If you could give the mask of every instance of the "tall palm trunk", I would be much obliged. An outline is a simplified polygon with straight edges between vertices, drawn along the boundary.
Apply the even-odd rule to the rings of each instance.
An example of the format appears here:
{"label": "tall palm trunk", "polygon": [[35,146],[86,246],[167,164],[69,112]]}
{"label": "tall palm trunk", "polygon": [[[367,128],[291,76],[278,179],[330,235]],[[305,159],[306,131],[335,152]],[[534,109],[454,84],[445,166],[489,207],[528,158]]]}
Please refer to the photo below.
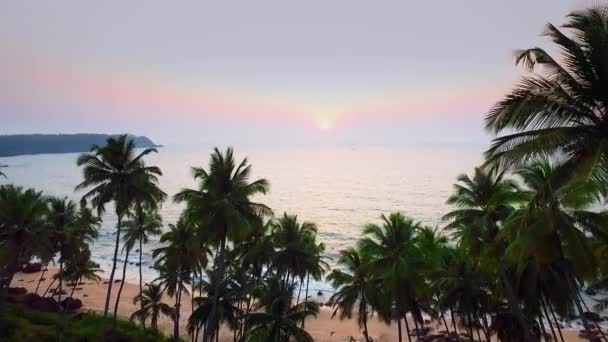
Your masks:
{"label": "tall palm trunk", "polygon": [[401,323],[401,319],[399,318],[397,319],[398,331],[398,341],[401,342],[402,342],[402,334]]}
{"label": "tall palm trunk", "polygon": [[[143,285],[142,266],[142,255],[143,239],[144,238],[140,237],[139,242],[139,295],[142,296],[143,292]],[[140,301],[140,308],[143,313],[143,301]],[[142,326],[145,330],[145,320],[142,320]],[[124,275],[123,278],[124,280]]]}
{"label": "tall palm trunk", "polygon": [[73,295],[75,291],[78,284],[82,278],[80,278],[76,280],[73,285],[72,290],[70,294],[70,299],[73,298]]}
{"label": "tall palm trunk", "polygon": [[403,316],[406,329],[405,328],[406,335],[408,339],[409,342],[411,342],[410,330],[409,325],[406,314],[403,315]]}
{"label": "tall palm trunk", "polygon": [[52,284],[53,286],[56,280],[56,278],[54,278],[51,282],[47,287],[47,288],[43,294],[42,297],[45,297],[48,292],[52,286]]}
{"label": "tall palm trunk", "polygon": [[[305,293],[304,304],[304,308],[308,307],[307,306],[308,295],[309,287],[309,282],[310,274],[308,273],[307,275]],[[305,316],[302,320],[302,330],[303,328],[304,330],[306,317]],[[370,339],[366,339],[366,342],[369,340]],[[366,324],[366,319],[364,323]],[[365,328],[366,330],[368,329],[366,328]]]}
{"label": "tall palm trunk", "polygon": [[124,262],[122,274],[122,278],[118,293],[117,292],[117,297],[115,302],[113,320],[113,325],[114,329],[116,327],[117,317],[118,308],[122,292],[125,282],[126,272],[130,250],[127,249]]}
{"label": "tall palm trunk", "polygon": [[[577,295],[580,301],[584,307],[586,311],[586,312],[590,312],[589,308],[583,299],[581,294],[580,293],[580,287],[581,286],[577,287],[576,295]],[[608,340],[606,337],[606,336],[598,323],[594,321],[593,324],[597,329],[600,333],[602,337],[605,341],[608,341]]]}
{"label": "tall palm trunk", "polygon": [[35,294],[37,294],[42,281],[43,281],[44,277],[45,274],[48,269],[48,263],[44,263],[43,266],[42,272],[38,282],[35,290]]}
{"label": "tall palm trunk", "polygon": [[[217,317],[217,307],[219,304],[219,291],[214,291],[212,305],[209,316],[209,327],[206,331],[206,333],[204,336],[203,342],[211,342],[214,336],[214,328],[216,325]],[[220,249],[218,257],[218,266],[216,269],[216,278],[219,285],[223,282],[225,270],[225,255],[226,235],[225,233],[220,243]],[[221,279],[219,278],[221,275]]]}
{"label": "tall palm trunk", "polygon": [[112,289],[116,267],[119,247],[120,243],[120,233],[122,221],[122,214],[119,214],[118,216],[116,238],[115,243],[115,247],[113,259],[113,263],[107,290],[105,303],[104,308],[104,313],[101,327],[102,335],[102,342],[105,341],[106,329],[106,322],[109,309]]}
{"label": "tall palm trunk", "polygon": [[58,302],[61,308],[61,296],[63,280],[63,255],[61,255],[60,260],[59,282],[58,291],[57,289],[55,293],[58,297]]}
{"label": "tall palm trunk", "polygon": [[364,307],[363,315],[363,319],[362,317],[363,323],[363,329],[364,327],[363,333],[365,338],[365,342],[369,342],[370,340],[368,331],[367,320],[367,312],[365,308]]}
{"label": "tall palm trunk", "polygon": [[179,341],[179,327],[180,313],[181,295],[182,289],[180,285],[178,285],[178,290],[176,296],[175,308],[174,327],[174,339],[176,342]]}
{"label": "tall palm trunk", "polygon": [[456,320],[454,314],[453,309],[450,308],[450,312],[452,325],[454,330],[455,334],[458,334],[458,330],[456,324]]}
{"label": "tall palm trunk", "polygon": [[[540,298],[540,302],[542,310],[544,313],[544,315],[548,322],[553,338],[554,341],[557,342],[558,340],[557,335],[554,328],[548,313],[547,310],[545,303],[541,294]],[[544,326],[542,323],[542,314],[538,316],[541,318],[541,323],[542,329],[544,332]]]}
{"label": "tall palm trunk", "polygon": [[498,272],[501,280],[505,287],[505,293],[506,291],[508,305],[512,314],[514,314],[519,323],[523,330],[524,341],[528,341],[529,342],[534,340],[532,337],[529,325],[528,325],[526,320],[520,307],[519,307],[517,298],[510,282],[503,267],[499,265],[498,268]]}
{"label": "tall palm trunk", "polygon": [[565,340],[563,336],[559,321],[558,321],[551,303],[547,303],[548,306],[557,328],[558,332],[559,333],[561,342],[565,342]]}

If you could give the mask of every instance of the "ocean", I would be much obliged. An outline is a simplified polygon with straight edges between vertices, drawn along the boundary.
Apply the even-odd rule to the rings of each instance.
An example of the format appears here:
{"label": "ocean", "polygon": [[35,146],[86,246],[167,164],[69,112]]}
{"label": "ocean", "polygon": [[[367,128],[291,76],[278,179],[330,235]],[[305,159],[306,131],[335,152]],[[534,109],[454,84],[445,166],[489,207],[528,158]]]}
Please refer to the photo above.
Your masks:
{"label": "ocean", "polygon": [[[400,211],[428,225],[442,227],[441,216],[450,209],[445,202],[459,173],[469,173],[481,162],[484,145],[419,145],[415,146],[333,146],[298,147],[235,146],[235,152],[239,160],[246,156],[253,167],[253,179],[266,178],[271,184],[270,193],[254,199],[270,206],[278,217],[285,212],[298,215],[299,220],[316,222],[319,230],[318,238],[325,244],[329,264],[333,265],[340,250],[353,245],[360,236],[364,224],[379,221],[380,214]],[[81,171],[76,164],[78,153],[34,155],[0,158],[0,163],[10,166],[3,170],[8,177],[0,181],[38,189],[49,195],[64,196],[79,200],[83,192],[75,192],[74,188],[82,179]],[[159,148],[159,152],[146,158],[147,164],[159,166],[164,174],[160,180],[160,186],[170,197],[181,189],[196,186],[191,174],[191,166],[207,167],[213,146],[167,146]],[[93,256],[108,277],[111,269],[116,219],[108,205],[98,239],[92,247]],[[145,281],[152,281],[156,276],[152,266],[152,250],[158,246],[158,236],[144,248],[143,263]],[[163,204],[161,212],[165,225],[176,222],[183,207],[169,200]],[[133,256],[127,271],[127,281],[138,282],[137,256]],[[330,284],[320,282],[311,284],[311,291],[332,292]]]}

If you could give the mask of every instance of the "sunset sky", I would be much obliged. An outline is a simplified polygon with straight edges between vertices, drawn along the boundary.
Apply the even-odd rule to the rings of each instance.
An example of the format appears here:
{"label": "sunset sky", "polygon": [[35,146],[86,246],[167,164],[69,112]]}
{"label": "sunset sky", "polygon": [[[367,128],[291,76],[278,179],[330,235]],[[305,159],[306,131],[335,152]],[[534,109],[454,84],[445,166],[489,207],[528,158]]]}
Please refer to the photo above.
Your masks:
{"label": "sunset sky", "polygon": [[488,138],[482,130],[482,119],[488,108],[515,83],[521,71],[513,66],[512,51],[518,48],[549,45],[540,35],[547,20],[560,25],[568,12],[598,2],[570,0],[451,1],[265,0],[243,1],[35,1],[7,0],[0,3],[0,134],[24,133],[123,132],[145,135],[164,144],[200,142],[217,143],[244,142],[282,143],[333,142],[361,143],[458,142],[484,143]]}

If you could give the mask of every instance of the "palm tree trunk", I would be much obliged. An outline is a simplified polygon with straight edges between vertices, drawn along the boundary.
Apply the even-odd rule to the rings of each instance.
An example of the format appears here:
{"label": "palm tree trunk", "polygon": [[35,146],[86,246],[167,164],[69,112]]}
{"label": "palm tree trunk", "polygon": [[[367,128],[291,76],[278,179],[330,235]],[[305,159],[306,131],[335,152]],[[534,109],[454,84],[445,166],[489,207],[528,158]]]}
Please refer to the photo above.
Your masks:
{"label": "palm tree trunk", "polygon": [[[581,286],[577,287],[576,294],[580,300],[580,301],[584,307],[587,312],[591,312],[583,299],[581,294],[580,293],[580,287]],[[605,341],[608,341],[603,331],[597,322],[592,322],[600,333],[602,337]]]}
{"label": "palm tree trunk", "polygon": [[454,309],[450,308],[450,312],[452,324],[453,328],[455,333],[458,334],[458,330],[456,325],[456,321],[453,310]]}
{"label": "palm tree trunk", "polygon": [[445,328],[448,335],[450,334],[449,326],[448,325],[446,320],[445,319],[445,313],[442,311],[440,316]]}
{"label": "palm tree trunk", "polygon": [[75,291],[79,281],[79,279],[78,279],[74,282],[70,296],[70,299],[74,298],[73,297],[73,295]]}
{"label": "palm tree trunk", "polygon": [[[304,306],[306,309],[307,304],[309,287],[309,282],[310,274],[307,274],[306,284],[305,293]],[[302,325],[301,326],[304,330],[306,317],[304,317],[302,321]],[[366,342],[368,341],[367,339]]]}
{"label": "palm tree trunk", "polygon": [[559,322],[560,321],[558,321],[552,306],[550,303],[547,303],[548,306],[552,316],[556,325],[557,330],[560,336],[560,338],[561,342],[565,342],[565,340],[563,336]]}
{"label": "palm tree trunk", "polygon": [[523,329],[523,335],[525,341],[533,341],[532,334],[531,336],[530,328],[527,323],[516,298],[515,293],[503,267],[499,265],[498,268],[498,272],[501,280],[505,288],[505,291],[507,296],[507,300],[511,313],[514,314],[520,325]]}
{"label": "palm tree trunk", "polygon": [[470,313],[468,313],[467,316],[468,324],[469,336],[472,341],[474,341],[473,324],[472,319]]}
{"label": "palm tree trunk", "polygon": [[48,263],[44,264],[41,276],[40,277],[35,290],[35,294],[37,294],[38,291],[42,281],[43,281],[44,277],[45,274],[48,269]]}
{"label": "palm tree trunk", "polygon": [[406,335],[408,339],[409,342],[411,342],[410,330],[409,325],[406,314],[403,315],[405,325],[405,329]]}
{"label": "palm tree trunk", "polygon": [[[217,307],[219,304],[219,291],[215,291],[213,298],[212,305],[209,316],[209,327],[206,332],[204,336],[203,342],[211,342],[213,338],[214,334],[214,327],[216,326],[217,316]],[[219,282],[223,281],[225,270],[225,255],[226,235],[225,233],[220,243],[220,250],[218,256],[218,266],[215,271],[216,272],[216,278]],[[219,277],[221,274],[221,280]]]}
{"label": "palm tree trunk", "polygon": [[401,342],[402,342],[402,334],[401,323],[400,318],[397,319],[398,327],[398,341]]}
{"label": "palm tree trunk", "polygon": [[60,310],[62,310],[61,307],[61,296],[63,280],[63,255],[61,255],[60,258],[60,265],[59,278],[59,282],[58,291],[57,291],[54,293],[58,295],[58,302],[60,306]]}
{"label": "palm tree trunk", "polygon": [[544,305],[541,300],[541,309],[539,313],[539,323],[540,321],[541,332],[545,341],[549,341],[546,337],[546,331],[543,319],[543,310],[549,324],[553,340],[557,342],[557,336],[554,329],[550,319],[547,314],[547,313],[546,309]]}
{"label": "palm tree trunk", "polygon": [[[139,243],[139,295],[141,296],[143,293],[143,286],[142,265],[142,254],[143,240],[140,236]],[[142,301],[140,301],[140,308],[143,313],[143,306],[144,306]],[[142,326],[145,330],[145,320],[142,320]]]}
{"label": "palm tree trunk", "polygon": [[302,288],[303,286],[303,281],[300,281],[299,287],[298,294],[296,302],[296,305],[298,305],[300,300]]}
{"label": "palm tree trunk", "polygon": [[43,294],[42,297],[45,297],[48,292],[54,283],[55,283],[56,279],[57,278],[54,278],[51,283],[47,286],[47,288]]}
{"label": "palm tree trunk", "polygon": [[416,332],[416,336],[417,340],[420,340],[420,329],[419,327],[417,318],[415,317],[413,312],[412,311],[412,316],[415,327]]}
{"label": "palm tree trunk", "polygon": [[[544,301],[541,294],[540,299],[542,309],[550,327],[550,329],[552,333],[554,341],[558,341],[557,335],[554,328],[549,315]],[[542,317],[541,320],[542,322]]]}
{"label": "palm tree trunk", "polygon": [[122,279],[117,296],[114,309],[113,320],[113,325],[114,329],[116,327],[117,317],[118,307],[125,282],[126,272],[130,250],[127,249],[124,262],[122,275]]}
{"label": "palm tree trunk", "polygon": [[182,292],[181,286],[178,285],[178,291],[176,295],[175,309],[174,328],[174,339],[175,341],[179,341],[179,326],[180,314],[181,294],[181,290]]}
{"label": "palm tree trunk", "polygon": [[365,304],[363,304],[363,315],[362,319],[363,323],[363,329],[364,327],[363,333],[365,338],[365,342],[370,342],[368,330],[367,321],[367,311],[365,307]]}
{"label": "palm tree trunk", "polygon": [[120,233],[122,221],[122,215],[119,213],[117,223],[117,230],[116,234],[115,247],[113,259],[113,263],[107,290],[105,303],[104,308],[104,313],[102,322],[101,327],[102,334],[101,339],[102,337],[102,342],[105,341],[106,329],[106,322],[109,309],[112,289],[116,267],[119,247],[120,243]]}

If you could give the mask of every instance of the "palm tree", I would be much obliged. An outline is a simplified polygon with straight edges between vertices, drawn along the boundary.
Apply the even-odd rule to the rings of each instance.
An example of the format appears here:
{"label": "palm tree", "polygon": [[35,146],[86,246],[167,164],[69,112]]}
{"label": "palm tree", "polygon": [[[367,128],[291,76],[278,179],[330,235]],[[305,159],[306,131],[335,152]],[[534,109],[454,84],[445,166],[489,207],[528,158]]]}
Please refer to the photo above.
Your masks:
{"label": "palm tree", "polygon": [[47,256],[53,252],[53,246],[48,229],[46,229],[48,210],[46,199],[41,192],[31,189],[24,190],[23,188],[11,185],[1,185],[0,190],[0,290],[0,300],[4,297],[15,273],[34,256]]}
{"label": "palm tree", "polygon": [[[143,156],[156,151],[153,147],[136,154],[134,141],[126,135],[121,136],[108,138],[104,146],[94,146],[89,153],[82,154],[77,161],[77,165],[83,168],[83,182],[77,186],[76,190],[89,189],[82,197],[82,203],[90,200],[99,213],[104,213],[106,203],[113,201],[117,217],[116,236],[112,268],[108,285],[104,310],[104,318],[107,317],[116,267],[121,234],[122,220],[136,202],[144,202],[154,205],[165,195],[157,186],[158,178],[162,173],[158,167],[144,165]],[[105,319],[102,324],[102,338],[105,338]]]}
{"label": "palm tree", "polygon": [[[140,296],[143,291],[142,259],[143,249],[143,245],[149,243],[149,237],[162,234],[162,218],[156,209],[154,209],[147,206],[136,205],[135,210],[130,217],[131,218],[124,223],[124,234],[123,238],[125,245],[134,246],[137,242],[139,245],[139,260],[138,264],[139,270],[139,282]],[[127,262],[125,258],[125,268]],[[143,301],[142,305],[141,309],[143,310]]]}
{"label": "palm tree", "polygon": [[369,224],[364,227],[364,236],[359,242],[359,247],[361,251],[369,256],[369,266],[384,285],[392,307],[386,307],[378,312],[385,320],[390,320],[394,313],[398,323],[399,336],[401,337],[401,317],[405,320],[407,336],[410,340],[410,331],[406,315],[408,311],[412,312],[413,320],[418,328],[418,322],[423,322],[418,303],[416,289],[422,287],[422,278],[420,272],[424,269],[420,254],[415,243],[415,234],[421,227],[420,223],[397,212],[387,216],[381,215],[382,225]]}
{"label": "palm tree", "polygon": [[486,117],[486,129],[496,134],[507,133],[496,138],[492,146],[486,153],[490,163],[496,163],[502,166],[517,166],[538,157],[562,155],[567,159],[561,172],[555,175],[560,182],[573,182],[589,178],[598,181],[604,194],[608,183],[608,99],[605,90],[608,86],[608,79],[605,75],[605,55],[608,51],[605,43],[608,38],[608,9],[605,5],[571,13],[562,27],[569,31],[569,35],[550,23],[546,27],[544,34],[559,48],[561,56],[553,57],[546,51],[537,47],[516,52],[515,62],[524,66],[531,72],[517,86],[492,108]]}
{"label": "palm tree", "polygon": [[[531,269],[536,271],[525,273],[529,277],[534,274],[541,279],[533,281],[538,284],[539,294],[560,308],[565,303],[574,301],[582,317],[584,325],[588,329],[588,323],[583,314],[584,310],[578,297],[579,287],[577,279],[595,280],[597,276],[597,264],[589,238],[586,236],[586,232],[597,232],[593,219],[603,215],[586,210],[602,202],[597,192],[597,186],[592,181],[561,184],[555,184],[555,175],[564,166],[545,160],[538,160],[516,170],[516,174],[521,177],[525,185],[530,199],[526,206],[516,212],[505,224],[505,233],[512,241],[506,254],[523,269]],[[550,295],[555,289],[555,285],[542,281],[555,272],[565,275],[566,291],[555,296]],[[532,303],[539,304],[535,299]]]}
{"label": "palm tree", "polygon": [[86,248],[74,254],[70,259],[66,260],[65,271],[65,280],[73,282],[72,292],[71,290],[70,298],[72,298],[78,284],[83,278],[97,282],[102,279],[96,274],[101,271],[99,265],[91,260],[91,254],[90,249]]}
{"label": "palm tree", "polygon": [[[253,196],[259,194],[265,194],[269,188],[268,182],[264,178],[249,183],[251,167],[245,158],[238,166],[235,164],[233,148],[228,148],[223,154],[216,147],[212,153],[208,171],[202,168],[193,168],[194,179],[199,180],[198,189],[185,189],[174,196],[175,202],[186,202],[187,206],[184,213],[188,220],[195,223],[201,229],[208,240],[217,249],[214,269],[222,278],[226,274],[226,242],[231,241],[242,240],[247,236],[252,227],[259,223],[263,216],[271,214],[271,209],[262,204],[250,201]],[[211,329],[207,329],[204,341],[208,341],[214,334],[213,328],[217,319],[216,314],[219,298],[213,298],[214,307],[210,314]]]}
{"label": "palm tree", "polygon": [[490,267],[496,271],[505,291],[511,312],[518,320],[528,340],[532,339],[530,330],[522,312],[511,281],[507,274],[506,263],[500,262],[504,255],[507,243],[500,233],[501,227],[500,223],[505,221],[515,210],[516,206],[522,204],[527,198],[526,194],[522,192],[514,181],[504,177],[505,173],[481,168],[475,168],[473,179],[464,174],[457,177],[458,181],[454,186],[454,192],[448,199],[447,204],[457,206],[454,210],[444,215],[443,220],[450,221],[446,228],[452,231],[460,246],[480,260],[491,259],[495,261]]}
{"label": "palm tree", "polygon": [[56,248],[59,253],[59,271],[56,278],[59,280],[58,291],[59,295],[58,300],[61,301],[61,294],[63,282],[65,277],[64,270],[64,265],[67,261],[72,259],[78,253],[84,242],[80,238],[78,232],[79,220],[78,209],[76,204],[66,198],[52,197],[48,199],[49,203],[48,227],[53,237],[57,244]]}
{"label": "palm tree", "polygon": [[357,310],[359,328],[362,327],[364,336],[366,342],[370,341],[367,324],[368,318],[372,312],[372,306],[375,300],[375,296],[379,293],[379,283],[372,275],[368,267],[368,263],[367,256],[354,248],[349,248],[340,252],[340,256],[338,260],[339,269],[335,269],[327,276],[327,280],[331,282],[332,286],[337,289],[336,293],[330,298],[329,303],[334,309],[332,319],[340,310],[340,319],[352,318],[353,310]]}
{"label": "palm tree", "polygon": [[302,282],[307,272],[307,268],[311,267],[311,260],[314,264],[315,252],[315,240],[317,229],[316,225],[311,222],[299,223],[296,215],[289,215],[285,214],[275,222],[271,233],[277,250],[274,257],[273,266],[276,268],[280,275],[284,275],[286,280],[293,282],[294,284],[297,276]]}
{"label": "palm tree", "polygon": [[137,319],[144,324],[147,319],[150,319],[150,325],[155,333],[158,329],[158,320],[161,314],[173,318],[174,314],[174,309],[169,305],[162,302],[163,290],[162,285],[155,283],[146,284],[146,289],[139,295],[134,298],[134,304],[141,303],[140,309],[134,312],[131,316],[131,320]]}
{"label": "palm tree", "polygon": [[261,341],[274,342],[287,341],[310,342],[314,341],[310,334],[298,326],[298,322],[303,320],[309,316],[316,316],[319,311],[318,304],[311,302],[291,305],[295,286],[287,281],[275,276],[267,279],[263,287],[257,292],[257,301],[254,308],[257,311],[247,314],[245,332],[242,341]]}
{"label": "palm tree", "polygon": [[169,224],[169,231],[163,234],[160,239],[160,243],[165,245],[153,251],[153,257],[157,258],[155,266],[159,273],[157,280],[162,287],[166,290],[169,296],[175,297],[174,318],[174,340],[179,341],[179,328],[181,297],[183,292],[188,293],[187,285],[191,284],[193,274],[198,272],[206,266],[207,262],[207,249],[201,244],[195,228],[189,224],[186,219],[182,217],[175,225]]}
{"label": "palm tree", "polygon": [[[242,313],[237,304],[242,300],[236,284],[230,279],[218,279],[216,272],[208,271],[206,274],[208,280],[201,278],[197,286],[204,295],[193,299],[195,308],[188,320],[187,331],[194,336],[202,328],[206,330],[211,329],[215,332],[216,338],[219,333],[219,327],[222,323],[226,323],[235,333],[239,324],[238,319]],[[217,295],[218,301],[217,309],[217,318],[215,321],[216,327],[210,327],[210,314],[214,306],[213,298]]]}

